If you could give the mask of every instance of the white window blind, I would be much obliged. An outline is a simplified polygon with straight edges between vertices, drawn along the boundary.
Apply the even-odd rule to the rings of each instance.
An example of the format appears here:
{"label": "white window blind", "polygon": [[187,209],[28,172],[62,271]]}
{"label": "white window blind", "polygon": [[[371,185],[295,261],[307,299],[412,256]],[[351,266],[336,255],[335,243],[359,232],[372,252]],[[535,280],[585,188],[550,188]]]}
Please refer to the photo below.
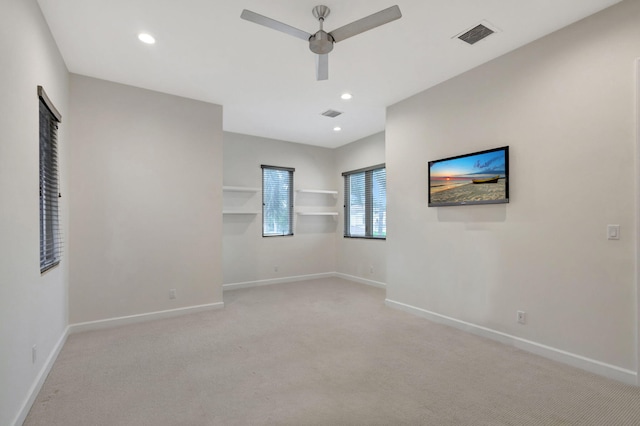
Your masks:
{"label": "white window blind", "polygon": [[343,173],[345,184],[344,194],[345,198],[345,214],[344,237],[386,239],[386,173],[385,164]]}
{"label": "white window blind", "polygon": [[39,175],[40,187],[39,191],[40,205],[40,267],[41,273],[59,264],[62,250],[62,241],[60,228],[59,205],[58,201],[60,196],[59,187],[57,139],[58,123],[62,122],[60,114],[50,101],[42,87],[38,85],[39,109]]}
{"label": "white window blind", "polygon": [[296,169],[262,165],[263,177],[263,236],[282,236],[293,235],[293,173]]}

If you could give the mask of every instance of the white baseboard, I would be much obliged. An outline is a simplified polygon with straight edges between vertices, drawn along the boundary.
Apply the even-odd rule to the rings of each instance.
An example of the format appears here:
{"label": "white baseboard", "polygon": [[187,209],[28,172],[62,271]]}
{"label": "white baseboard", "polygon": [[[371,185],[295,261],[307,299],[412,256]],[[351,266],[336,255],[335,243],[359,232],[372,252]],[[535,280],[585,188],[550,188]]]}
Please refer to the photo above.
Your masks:
{"label": "white baseboard", "polygon": [[236,289],[257,287],[276,284],[287,283],[325,278],[335,277],[336,273],[330,272],[332,273],[323,273],[306,275],[262,280],[244,282],[223,284],[223,291]]}
{"label": "white baseboard", "polygon": [[123,325],[132,324],[146,321],[170,318],[178,316],[200,312],[204,311],[215,310],[224,308],[224,302],[202,305],[174,309],[121,317],[107,319],[74,324],[69,326],[69,334],[72,334],[85,331],[105,329]]}
{"label": "white baseboard", "polygon": [[625,369],[558,349],[470,323],[455,319],[406,304],[386,299],[385,304],[390,307],[398,309],[427,319],[431,321],[453,327],[464,331],[500,342],[534,354],[612,379],[631,385],[638,385],[638,376],[637,372]]}
{"label": "white baseboard", "polygon": [[334,276],[340,278],[347,280],[352,281],[371,286],[386,289],[386,283],[380,282],[359,277],[351,275],[340,273],[335,273]]}
{"label": "white baseboard", "polygon": [[48,357],[30,389],[24,402],[21,408],[13,422],[13,426],[21,426],[24,422],[32,406],[55,362],[69,335],[69,327],[67,327]]}

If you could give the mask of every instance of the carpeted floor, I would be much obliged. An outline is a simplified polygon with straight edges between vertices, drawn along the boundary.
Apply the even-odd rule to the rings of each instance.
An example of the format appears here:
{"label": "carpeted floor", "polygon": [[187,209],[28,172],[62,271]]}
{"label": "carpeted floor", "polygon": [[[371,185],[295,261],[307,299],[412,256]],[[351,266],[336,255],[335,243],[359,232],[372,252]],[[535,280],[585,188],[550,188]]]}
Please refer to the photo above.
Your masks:
{"label": "carpeted floor", "polygon": [[338,279],[326,279],[225,292],[225,309],[70,336],[32,408],[24,425],[68,426],[121,425],[435,425],[640,425],[640,388],[629,386],[557,363],[384,306],[384,290]]}

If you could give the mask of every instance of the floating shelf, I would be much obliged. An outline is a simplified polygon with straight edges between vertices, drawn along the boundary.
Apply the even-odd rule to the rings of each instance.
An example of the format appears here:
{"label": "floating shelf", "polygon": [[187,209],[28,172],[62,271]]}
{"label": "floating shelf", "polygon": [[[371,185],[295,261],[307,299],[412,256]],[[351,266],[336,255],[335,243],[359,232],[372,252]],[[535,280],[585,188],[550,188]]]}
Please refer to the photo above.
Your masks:
{"label": "floating shelf", "polygon": [[337,212],[295,212],[299,215],[304,216],[338,216],[339,213]]}
{"label": "floating shelf", "polygon": [[[259,215],[261,211],[251,210],[256,208],[256,205],[250,206],[237,206],[229,205],[227,206],[223,206],[223,215]],[[260,188],[237,186],[223,186],[223,191],[228,192],[248,193],[248,196],[242,196],[245,201],[251,199],[255,199],[255,195],[251,195],[260,192]],[[229,194],[226,197],[236,198],[239,195],[233,196]]]}
{"label": "floating shelf", "polygon": [[249,211],[223,211],[223,215],[255,215],[259,214],[259,212]]}
{"label": "floating shelf", "polygon": [[299,189],[295,191],[301,193],[308,193],[323,194],[327,194],[336,196],[338,193],[338,191],[328,190],[307,189]]}
{"label": "floating shelf", "polygon": [[223,186],[223,191],[244,192],[259,192],[260,188],[249,187],[229,186]]}

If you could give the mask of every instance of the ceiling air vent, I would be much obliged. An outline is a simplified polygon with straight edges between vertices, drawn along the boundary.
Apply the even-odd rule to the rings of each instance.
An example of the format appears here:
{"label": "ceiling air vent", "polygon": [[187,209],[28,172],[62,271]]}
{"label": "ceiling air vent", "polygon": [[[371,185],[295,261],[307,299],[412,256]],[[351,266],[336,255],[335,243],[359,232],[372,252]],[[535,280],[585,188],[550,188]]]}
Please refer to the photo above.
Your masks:
{"label": "ceiling air vent", "polygon": [[327,117],[334,118],[342,114],[342,112],[337,111],[329,109],[321,114],[322,115]]}
{"label": "ceiling air vent", "polygon": [[472,45],[492,34],[496,32],[496,30],[491,28],[485,23],[481,23],[467,31],[455,37],[461,40],[471,45]]}

